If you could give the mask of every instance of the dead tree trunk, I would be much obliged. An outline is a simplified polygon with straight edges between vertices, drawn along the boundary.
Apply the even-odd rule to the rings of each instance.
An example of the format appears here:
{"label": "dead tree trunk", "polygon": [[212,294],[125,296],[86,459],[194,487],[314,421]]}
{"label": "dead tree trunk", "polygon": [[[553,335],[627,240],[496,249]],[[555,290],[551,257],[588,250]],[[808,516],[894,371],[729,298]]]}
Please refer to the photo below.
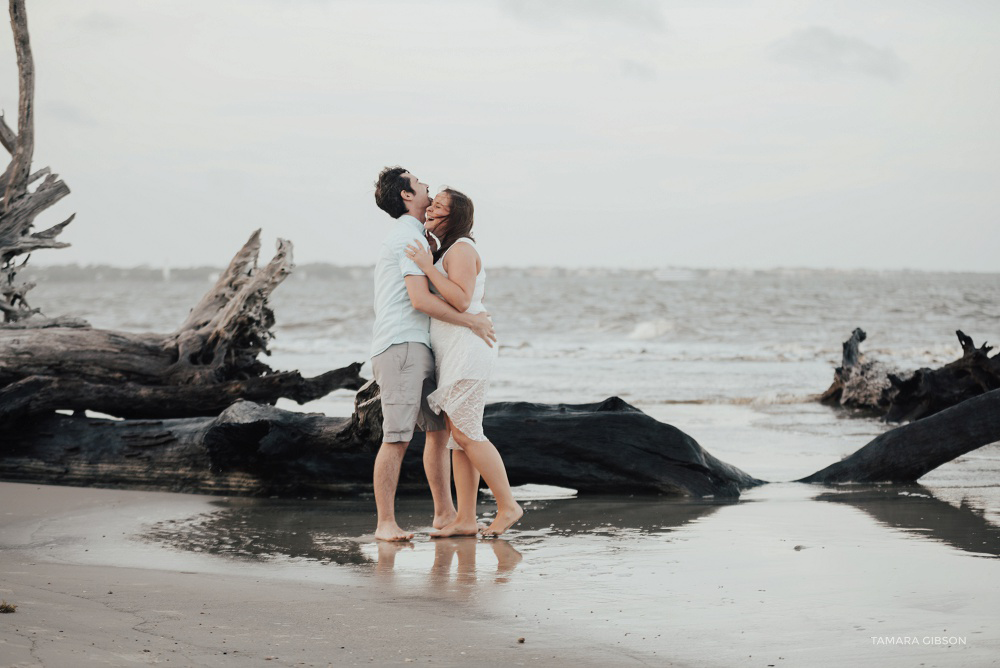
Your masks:
{"label": "dead tree trunk", "polygon": [[960,330],[956,332],[963,350],[963,357],[938,369],[921,369],[909,373],[891,369],[880,362],[866,359],[858,349],[867,336],[863,330],[855,329],[850,339],[845,341],[842,365],[835,370],[833,383],[820,397],[821,402],[859,409],[882,417],[888,422],[904,422],[917,420],[958,404],[968,399],[1000,387],[1000,355],[989,356],[990,347],[986,345],[976,348],[971,338]]}
{"label": "dead tree trunk", "polygon": [[889,422],[902,422],[918,420],[1000,387],[1000,354],[990,358],[988,353],[993,348],[985,344],[977,348],[970,337],[959,330],[956,334],[963,350],[962,357],[938,369],[919,369],[911,374],[889,374],[888,379],[892,385],[891,400],[884,419]]}
{"label": "dead tree trunk", "polygon": [[861,328],[856,328],[849,339],[843,343],[842,365],[835,369],[833,384],[819,397],[822,403],[857,409],[878,415],[884,414],[889,402],[888,391],[892,388],[888,378],[890,371],[886,366],[879,362],[867,359],[860,351],[860,344],[868,337]]}
{"label": "dead tree trunk", "polygon": [[885,482],[912,483],[928,472],[966,453],[988,444],[1000,441],[1000,389],[983,394],[927,417],[884,433],[850,456],[799,481],[809,483]]}
{"label": "dead tree trunk", "polygon": [[[69,245],[55,240],[58,235],[73,219],[73,215],[59,224],[37,233],[32,233],[35,217],[70,193],[69,188],[47,167],[32,174],[30,170],[33,156],[34,142],[33,112],[34,92],[34,67],[23,0],[10,0],[9,8],[19,75],[18,132],[14,132],[0,114],[0,142],[13,158],[0,178],[0,309],[3,313],[3,322],[15,322],[25,320],[40,311],[30,307],[26,295],[35,285],[31,283],[17,283],[17,273],[27,260],[18,263],[18,257],[42,248],[61,248]],[[43,182],[33,191],[29,191],[28,186],[44,176]]]}
{"label": "dead tree trunk", "polygon": [[91,410],[125,418],[162,418],[216,415],[241,397],[268,404],[283,397],[306,403],[339,388],[358,390],[362,384],[358,363],[306,380],[296,372],[274,372],[257,357],[268,352],[274,316],[267,302],[271,293],[292,270],[291,243],[279,239],[277,255],[263,268],[258,269],[259,231],[255,232],[176,332],[169,334],[135,334],[81,327],[0,327],[0,428],[60,409]]}
{"label": "dead tree trunk", "polygon": [[[23,0],[8,0],[19,74],[19,99],[17,133],[0,117],[0,141],[13,158],[0,177],[0,302],[4,325],[0,326],[0,428],[11,429],[13,425],[58,409],[92,410],[123,417],[160,417],[216,415],[240,397],[268,403],[285,396],[304,403],[340,388],[358,389],[363,383],[356,364],[305,380],[297,372],[275,373],[257,357],[267,351],[274,319],[266,298],[291,270],[291,244],[280,240],[277,256],[265,267],[258,271],[259,232],[252,236],[211,291],[200,302],[177,331],[169,335],[125,333],[92,329],[80,321],[31,318],[40,311],[31,307],[25,297],[34,284],[17,282],[17,272],[25,263],[18,258],[38,249],[66,247],[55,239],[72,218],[41,232],[32,233],[35,217],[70,193],[68,187],[46,168],[31,174],[34,143],[34,67]],[[28,186],[45,177],[33,192]]]}
{"label": "dead tree trunk", "polygon": [[306,380],[297,371],[273,373],[260,377],[209,384],[153,386],[134,383],[106,384],[90,383],[80,379],[34,376],[19,381],[0,389],[0,425],[11,424],[61,409],[94,411],[126,418],[142,418],[146,417],[175,418],[217,415],[238,399],[270,404],[277,398],[289,398],[301,404],[324,396],[338,389],[357,389],[365,382],[359,375],[361,363],[354,364]]}
{"label": "dead tree trunk", "polygon": [[[121,486],[211,493],[305,495],[370,492],[373,461],[381,439],[381,414],[376,386],[372,383],[358,396],[356,412],[350,419],[295,413],[247,402],[238,402],[214,419],[108,421],[57,415],[32,421],[0,451],[0,479],[64,484]],[[582,405],[494,404],[487,407],[484,429],[503,454],[511,484],[538,483],[571,487],[583,493],[625,493],[731,497],[763,482],[709,455],[689,436],[642,413],[615,397],[599,404]],[[421,458],[422,438],[413,439],[400,476],[400,491],[427,491]]]}

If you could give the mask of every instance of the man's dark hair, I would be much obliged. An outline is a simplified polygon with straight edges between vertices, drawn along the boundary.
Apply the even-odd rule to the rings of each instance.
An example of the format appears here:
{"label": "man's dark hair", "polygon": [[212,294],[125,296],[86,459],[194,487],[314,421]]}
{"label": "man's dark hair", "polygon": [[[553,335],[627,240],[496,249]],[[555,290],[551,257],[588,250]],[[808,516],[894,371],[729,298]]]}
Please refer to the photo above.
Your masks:
{"label": "man's dark hair", "polygon": [[415,193],[408,178],[403,175],[409,171],[399,166],[386,167],[381,171],[375,184],[375,199],[377,206],[395,219],[407,213],[405,202],[401,195],[402,191]]}

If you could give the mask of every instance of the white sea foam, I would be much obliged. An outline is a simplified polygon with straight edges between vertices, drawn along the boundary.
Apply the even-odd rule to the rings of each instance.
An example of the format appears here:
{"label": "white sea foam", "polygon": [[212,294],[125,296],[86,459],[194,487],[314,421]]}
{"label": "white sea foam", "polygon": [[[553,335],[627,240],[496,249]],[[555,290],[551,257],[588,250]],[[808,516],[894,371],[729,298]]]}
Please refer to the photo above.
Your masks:
{"label": "white sea foam", "polygon": [[673,321],[660,318],[654,320],[641,322],[635,325],[628,338],[634,340],[645,340],[657,338],[674,331],[676,327]]}
{"label": "white sea foam", "polygon": [[730,400],[726,400],[720,403],[731,403],[735,405],[764,406],[770,406],[796,404],[811,403],[817,401],[818,393],[806,394],[802,394],[773,391],[766,391],[758,395],[750,397],[737,397]]}

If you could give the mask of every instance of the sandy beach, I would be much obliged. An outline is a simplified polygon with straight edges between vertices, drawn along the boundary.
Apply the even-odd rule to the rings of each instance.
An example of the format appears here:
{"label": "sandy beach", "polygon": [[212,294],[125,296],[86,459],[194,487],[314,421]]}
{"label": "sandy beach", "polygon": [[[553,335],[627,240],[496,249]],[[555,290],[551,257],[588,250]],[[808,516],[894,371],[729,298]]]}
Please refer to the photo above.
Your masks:
{"label": "sandy beach", "polygon": [[[443,588],[440,596],[420,597],[395,587],[391,581],[332,568],[316,569],[248,563],[182,553],[134,540],[138,527],[210,510],[213,498],[143,492],[53,487],[0,483],[3,552],[0,561],[0,596],[19,606],[16,613],[0,617],[0,663],[4,666],[56,666],[166,664],[185,666],[265,665],[312,666],[430,662],[440,665],[458,665],[473,661],[489,665],[547,664],[557,660],[580,665],[602,665],[630,658],[616,648],[543,628],[503,606],[490,615],[484,607],[463,603]],[[529,635],[530,641],[520,645],[516,639]]]}
{"label": "sandy beach", "polygon": [[[942,501],[921,486],[836,490],[782,482],[751,491],[739,502],[619,498],[551,498],[525,501],[528,517],[507,540],[429,540],[425,533],[406,546],[377,545],[370,534],[370,500],[258,500],[0,483],[0,596],[18,606],[17,613],[0,616],[0,662],[3,666],[170,665],[389,665],[400,664],[777,666],[854,665],[901,666],[986,666],[998,663],[1000,635],[992,621],[1000,612],[1000,532],[975,511]],[[400,499],[400,520],[417,529],[430,517],[425,499]]]}

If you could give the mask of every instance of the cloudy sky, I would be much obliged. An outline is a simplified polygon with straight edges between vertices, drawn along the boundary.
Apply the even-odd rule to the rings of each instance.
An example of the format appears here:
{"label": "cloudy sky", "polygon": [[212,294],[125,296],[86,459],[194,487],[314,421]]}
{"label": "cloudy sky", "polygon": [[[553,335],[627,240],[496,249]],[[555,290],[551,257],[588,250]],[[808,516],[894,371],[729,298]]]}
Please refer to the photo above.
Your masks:
{"label": "cloudy sky", "polygon": [[[294,241],[297,261],[370,264],[390,220],[373,205],[373,178],[384,164],[402,164],[434,187],[446,184],[469,193],[477,207],[477,233],[487,262],[494,265],[903,268],[999,271],[1000,228],[1000,2],[984,1],[626,0],[26,0],[36,67],[36,167],[50,165],[70,185],[72,194],[38,221],[46,226],[76,211],[77,219],[62,236],[73,248],[36,254],[32,264],[99,263],[184,266],[225,263],[254,228]],[[0,106],[16,124],[16,67],[9,29],[0,30]]]}

